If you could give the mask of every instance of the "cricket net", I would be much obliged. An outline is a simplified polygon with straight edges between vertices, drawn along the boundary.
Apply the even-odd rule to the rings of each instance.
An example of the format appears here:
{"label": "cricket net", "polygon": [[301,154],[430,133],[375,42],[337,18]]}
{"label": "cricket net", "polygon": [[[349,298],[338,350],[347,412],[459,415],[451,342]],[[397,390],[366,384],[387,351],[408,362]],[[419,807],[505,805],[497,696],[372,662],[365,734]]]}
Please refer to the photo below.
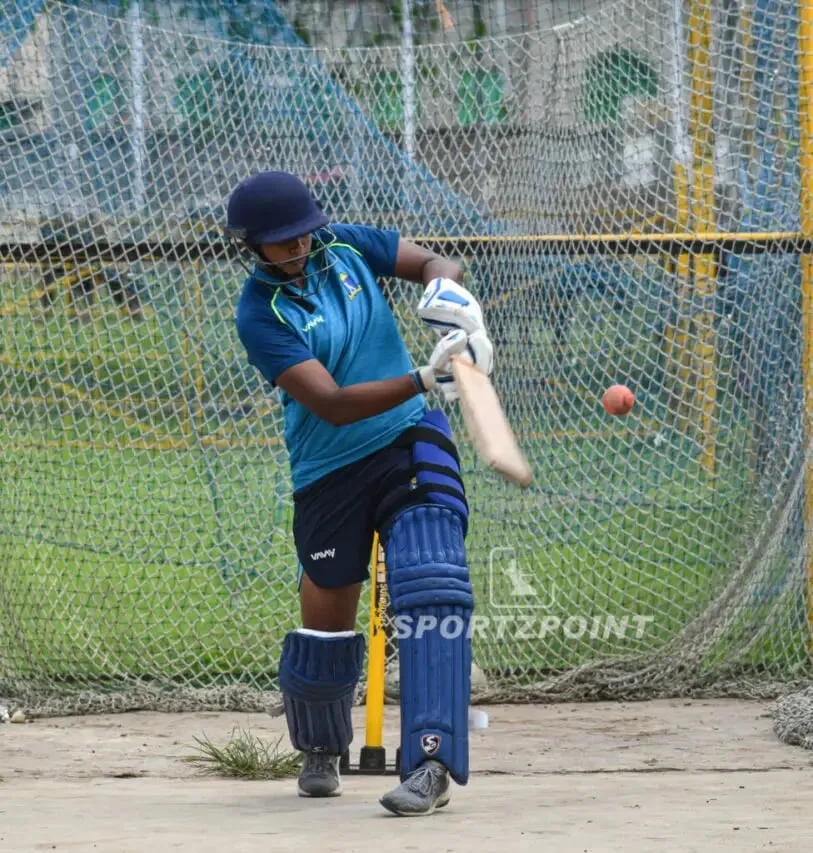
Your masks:
{"label": "cricket net", "polygon": [[[448,409],[460,443],[473,519],[467,549],[478,603],[472,629],[475,659],[489,681],[485,699],[542,700],[694,695],[776,696],[809,684],[811,623],[806,526],[805,378],[810,376],[805,267],[799,187],[803,184],[800,79],[813,47],[802,39],[796,2],[612,0],[560,24],[478,39],[409,40],[377,47],[307,46],[279,11],[259,45],[167,25],[145,2],[108,15],[57,2],[13,4],[0,65],[0,294],[0,695],[33,715],[138,708],[268,708],[276,702],[276,666],[283,635],[298,623],[291,500],[279,405],[244,359],[232,319],[243,274],[220,241],[224,202],[237,180],[260,168],[287,168],[307,178],[336,219],[393,227],[463,261],[495,345],[495,385],[535,471],[534,485],[523,493],[479,467],[454,406]],[[416,361],[434,344],[413,313],[420,290],[397,280],[384,285]],[[631,386],[638,398],[631,416],[612,420],[600,406],[601,393],[616,381]]]}

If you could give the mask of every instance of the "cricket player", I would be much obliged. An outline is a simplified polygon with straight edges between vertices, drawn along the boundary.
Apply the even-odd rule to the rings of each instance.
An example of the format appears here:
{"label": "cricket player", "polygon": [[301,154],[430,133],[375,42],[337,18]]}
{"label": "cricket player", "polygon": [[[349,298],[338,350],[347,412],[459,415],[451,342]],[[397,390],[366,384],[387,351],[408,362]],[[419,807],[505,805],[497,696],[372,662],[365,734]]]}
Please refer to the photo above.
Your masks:
{"label": "cricket player", "polygon": [[[458,456],[447,419],[440,408],[428,408],[425,395],[435,389],[450,401],[458,396],[449,360],[460,353],[490,375],[494,355],[476,299],[462,285],[459,265],[400,237],[398,232],[361,225],[332,224],[301,179],[284,171],[265,171],[243,180],[229,196],[226,233],[251,261],[236,311],[236,327],[250,363],[280,392],[294,501],[293,533],[298,557],[301,627],[285,635],[278,669],[291,742],[304,755],[297,791],[306,798],[340,795],[339,759],[352,742],[351,705],[363,665],[365,637],[355,630],[361,585],[367,579],[374,532],[378,531],[385,555],[392,608],[398,617],[401,711],[401,784],[381,798],[381,805],[398,816],[427,815],[450,801],[450,781],[467,784],[471,651],[469,624],[474,604],[465,548],[469,514]],[[417,315],[440,335],[427,364],[414,366],[377,279],[394,276],[425,286]]]}

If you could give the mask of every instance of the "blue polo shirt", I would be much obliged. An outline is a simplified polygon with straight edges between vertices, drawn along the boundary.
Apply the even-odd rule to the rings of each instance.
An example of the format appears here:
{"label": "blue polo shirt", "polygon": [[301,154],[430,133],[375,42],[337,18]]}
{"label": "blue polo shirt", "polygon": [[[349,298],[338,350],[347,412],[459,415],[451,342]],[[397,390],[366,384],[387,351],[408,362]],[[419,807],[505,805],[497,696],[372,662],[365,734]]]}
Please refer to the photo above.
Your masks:
{"label": "blue polo shirt", "polygon": [[[258,269],[245,281],[235,316],[238,333],[250,362],[271,385],[284,370],[315,357],[325,366],[340,387],[401,376],[415,368],[376,278],[394,276],[399,237],[398,232],[357,225],[331,225],[338,242],[327,250],[329,263],[324,264],[318,252],[306,265],[309,308],[280,288],[275,280]],[[415,397],[380,415],[338,427],[322,420],[280,389],[284,413],[284,434],[295,491],[390,444],[403,430],[420,421],[425,411],[424,396]],[[315,238],[330,239],[317,231]]]}

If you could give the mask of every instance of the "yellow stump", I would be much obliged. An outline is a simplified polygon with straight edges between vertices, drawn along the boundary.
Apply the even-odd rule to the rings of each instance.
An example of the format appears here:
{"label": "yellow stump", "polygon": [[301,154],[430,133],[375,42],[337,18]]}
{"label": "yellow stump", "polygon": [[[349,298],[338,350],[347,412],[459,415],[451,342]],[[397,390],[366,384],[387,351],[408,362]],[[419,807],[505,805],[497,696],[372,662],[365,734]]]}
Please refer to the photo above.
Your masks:
{"label": "yellow stump", "polygon": [[400,750],[396,750],[395,764],[392,768],[387,766],[385,749],[383,743],[384,694],[385,686],[387,589],[385,559],[377,532],[374,536],[371,560],[371,570],[370,613],[368,642],[365,743],[361,748],[358,765],[351,765],[348,751],[342,757],[340,768],[344,773],[383,774],[399,771]]}
{"label": "yellow stump", "polygon": [[369,626],[366,713],[366,731],[365,748],[382,748],[386,650],[385,620],[387,605],[386,570],[383,550],[377,532],[374,537],[371,564],[370,622]]}

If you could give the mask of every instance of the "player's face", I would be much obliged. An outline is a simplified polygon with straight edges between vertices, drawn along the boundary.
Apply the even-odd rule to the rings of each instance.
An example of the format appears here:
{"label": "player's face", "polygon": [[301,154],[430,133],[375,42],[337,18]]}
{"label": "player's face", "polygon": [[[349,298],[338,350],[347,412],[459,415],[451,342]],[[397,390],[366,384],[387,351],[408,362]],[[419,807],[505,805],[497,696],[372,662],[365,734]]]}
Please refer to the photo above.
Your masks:
{"label": "player's face", "polygon": [[307,234],[281,243],[267,244],[262,244],[262,251],[268,261],[290,275],[297,275],[303,271],[312,246],[312,234]]}

